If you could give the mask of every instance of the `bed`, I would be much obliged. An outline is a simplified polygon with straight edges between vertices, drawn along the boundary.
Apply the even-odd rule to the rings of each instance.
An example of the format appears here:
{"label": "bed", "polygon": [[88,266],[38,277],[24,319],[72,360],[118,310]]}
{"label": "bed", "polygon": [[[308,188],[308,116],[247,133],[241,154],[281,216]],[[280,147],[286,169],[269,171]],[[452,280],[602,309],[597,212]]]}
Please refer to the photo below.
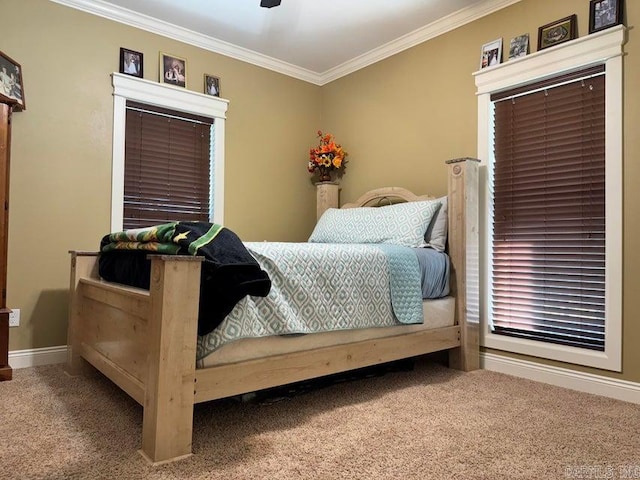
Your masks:
{"label": "bed", "polygon": [[[142,455],[154,464],[177,460],[191,455],[194,404],[359,368],[440,351],[448,351],[450,367],[467,371],[479,368],[477,295],[478,260],[477,160],[464,158],[448,161],[448,254],[451,261],[450,296],[429,302],[432,314],[449,320],[426,329],[416,325],[405,325],[377,330],[374,335],[350,330],[307,335],[290,339],[278,338],[262,347],[252,344],[252,340],[233,342],[223,347],[224,357],[209,354],[205,362],[196,361],[201,258],[175,255],[151,255],[150,288],[146,290],[102,280],[98,274],[98,253],[71,251],[71,264],[67,371],[73,375],[81,374],[88,364],[96,368],[143,406]],[[344,209],[367,206],[391,199],[412,202],[426,199],[401,188],[389,187],[368,192]]]}

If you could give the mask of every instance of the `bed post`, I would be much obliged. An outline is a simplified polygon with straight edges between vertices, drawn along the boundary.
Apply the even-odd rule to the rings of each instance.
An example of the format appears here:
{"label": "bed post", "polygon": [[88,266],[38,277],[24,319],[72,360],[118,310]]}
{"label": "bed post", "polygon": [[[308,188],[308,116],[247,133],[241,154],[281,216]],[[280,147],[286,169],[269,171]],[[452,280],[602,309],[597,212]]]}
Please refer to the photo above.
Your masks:
{"label": "bed post", "polygon": [[70,290],[70,296],[68,320],[68,340],[66,372],[70,375],[81,375],[85,363],[80,354],[80,347],[83,328],[81,324],[81,305],[78,296],[79,282],[81,278],[97,278],[97,262],[98,254],[94,252],[90,252],[70,251],[71,257]]}
{"label": "bed post", "polygon": [[449,169],[448,182],[448,190],[449,252],[452,265],[452,289],[456,299],[455,316],[458,326],[460,324],[461,346],[449,351],[449,361],[450,367],[466,371],[479,369],[479,277],[478,166],[479,160],[472,158],[460,158],[446,161]]}
{"label": "bed post", "polygon": [[145,386],[143,424],[142,455],[155,464],[175,460],[191,455],[198,309],[200,285],[201,257],[152,255],[151,260],[151,282],[150,287],[151,311],[148,335],[149,347],[148,370]]}
{"label": "bed post", "polygon": [[317,218],[317,222],[325,211],[330,208],[339,208],[339,184],[332,182],[320,182],[316,184],[316,193]]}

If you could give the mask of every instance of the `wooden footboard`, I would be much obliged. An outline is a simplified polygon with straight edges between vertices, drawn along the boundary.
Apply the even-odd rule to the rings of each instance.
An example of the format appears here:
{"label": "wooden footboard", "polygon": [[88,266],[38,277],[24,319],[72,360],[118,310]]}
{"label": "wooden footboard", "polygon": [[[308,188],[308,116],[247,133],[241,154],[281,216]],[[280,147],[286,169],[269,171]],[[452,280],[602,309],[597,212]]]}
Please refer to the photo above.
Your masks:
{"label": "wooden footboard", "polygon": [[144,407],[142,453],[154,463],[177,459],[191,454],[191,440],[194,397],[198,304],[201,258],[177,256],[152,256],[150,291],[113,284],[99,280],[97,273],[97,254],[72,252],[71,266],[68,371],[72,374],[80,373],[85,359],[103,373]]}
{"label": "wooden footboard", "polygon": [[[450,253],[454,280],[452,286],[456,296],[456,325],[448,327],[309,350],[195,370],[197,334],[198,301],[201,259],[192,257],[152,255],[150,291],[110,283],[98,279],[97,253],[71,252],[70,302],[67,371],[78,375],[88,361],[143,406],[143,433],[141,453],[153,463],[172,461],[191,454],[194,403],[206,401],[344,371],[443,350],[449,350],[451,366],[466,370],[478,368],[478,327],[473,304],[477,299],[477,280],[468,280],[477,270],[477,196],[473,185],[477,180],[477,164],[468,158],[451,162],[449,191]],[[476,246],[466,247],[474,241]]]}

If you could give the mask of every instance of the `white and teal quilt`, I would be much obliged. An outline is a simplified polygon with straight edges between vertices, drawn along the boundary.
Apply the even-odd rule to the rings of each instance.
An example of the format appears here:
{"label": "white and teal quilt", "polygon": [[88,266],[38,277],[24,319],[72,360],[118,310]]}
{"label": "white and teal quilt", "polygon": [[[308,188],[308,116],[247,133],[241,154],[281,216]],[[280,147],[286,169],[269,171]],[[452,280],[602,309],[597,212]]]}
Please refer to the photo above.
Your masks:
{"label": "white and teal quilt", "polygon": [[198,339],[197,359],[201,359],[223,345],[237,339],[278,335],[301,334],[417,323],[423,322],[421,278],[417,257],[411,248],[394,245],[250,242],[244,244],[272,280],[272,288],[267,298],[246,296],[214,331]]}

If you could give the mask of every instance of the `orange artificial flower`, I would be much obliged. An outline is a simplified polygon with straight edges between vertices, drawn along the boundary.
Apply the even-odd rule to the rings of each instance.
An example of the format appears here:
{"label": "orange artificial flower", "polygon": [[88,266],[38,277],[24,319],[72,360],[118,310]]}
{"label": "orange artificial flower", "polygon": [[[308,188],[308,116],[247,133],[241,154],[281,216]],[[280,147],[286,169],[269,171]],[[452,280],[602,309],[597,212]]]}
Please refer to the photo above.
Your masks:
{"label": "orange artificial flower", "polygon": [[313,174],[318,173],[320,181],[328,181],[333,179],[331,174],[335,172],[339,173],[343,173],[346,167],[348,153],[343,149],[341,145],[336,143],[332,134],[323,134],[321,130],[317,130],[317,134],[319,141],[318,146],[309,150],[309,159],[307,167],[308,171]]}

